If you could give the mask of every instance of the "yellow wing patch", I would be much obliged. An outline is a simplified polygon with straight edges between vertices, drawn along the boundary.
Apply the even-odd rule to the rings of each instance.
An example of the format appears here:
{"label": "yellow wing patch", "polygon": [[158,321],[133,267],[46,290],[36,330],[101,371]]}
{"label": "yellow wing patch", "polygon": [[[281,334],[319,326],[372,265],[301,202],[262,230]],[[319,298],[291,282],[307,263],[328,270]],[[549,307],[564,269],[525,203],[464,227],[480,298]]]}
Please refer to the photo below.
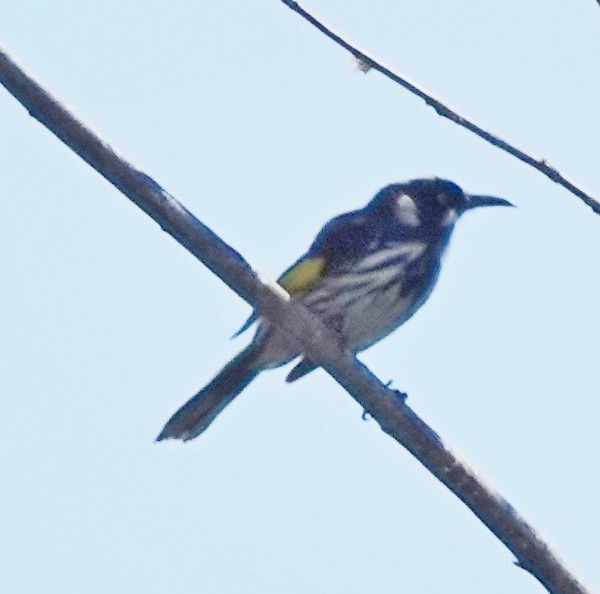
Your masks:
{"label": "yellow wing patch", "polygon": [[299,262],[287,271],[278,279],[278,283],[292,296],[304,293],[312,289],[320,280],[325,268],[325,259],[321,257],[315,257],[313,258],[307,258]]}

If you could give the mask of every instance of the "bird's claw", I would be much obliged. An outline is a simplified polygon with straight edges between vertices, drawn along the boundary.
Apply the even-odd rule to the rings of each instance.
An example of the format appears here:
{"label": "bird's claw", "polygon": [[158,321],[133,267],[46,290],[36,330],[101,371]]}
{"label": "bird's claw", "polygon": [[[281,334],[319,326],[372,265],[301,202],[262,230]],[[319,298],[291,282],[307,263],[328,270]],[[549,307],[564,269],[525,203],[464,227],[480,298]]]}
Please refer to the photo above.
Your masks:
{"label": "bird's claw", "polygon": [[[394,393],[397,398],[403,403],[405,403],[408,397],[408,394],[397,389],[391,388],[392,380],[390,380],[385,384],[385,388],[389,390]],[[365,408],[361,415],[362,420],[365,421],[369,420],[372,416]]]}
{"label": "bird's claw", "polygon": [[395,393],[399,400],[401,400],[404,404],[408,398],[408,394],[397,389],[391,388],[392,384],[393,384],[393,380],[389,380],[385,385],[385,388]]}
{"label": "bird's claw", "polygon": [[395,389],[391,390],[393,391],[398,398],[398,399],[402,401],[402,403],[405,403],[408,397],[408,394],[399,390]]}

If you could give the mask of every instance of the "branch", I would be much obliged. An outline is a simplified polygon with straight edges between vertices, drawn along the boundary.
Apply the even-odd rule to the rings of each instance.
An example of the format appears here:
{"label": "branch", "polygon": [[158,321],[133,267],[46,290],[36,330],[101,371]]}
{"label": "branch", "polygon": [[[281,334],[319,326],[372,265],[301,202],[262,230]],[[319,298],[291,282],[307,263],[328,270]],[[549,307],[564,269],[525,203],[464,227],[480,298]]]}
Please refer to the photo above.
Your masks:
{"label": "branch", "polygon": [[586,594],[586,590],[567,570],[530,526],[521,518],[507,501],[477,478],[473,471],[442,443],[438,436],[393,391],[389,390],[349,352],[340,350],[336,335],[308,311],[289,300],[289,296],[276,284],[259,278],[244,259],[203,224],[153,180],[114,152],[109,145],[87,128],[0,50],[0,81],[15,98],[39,121],[138,206],[245,300],[285,331],[313,361],[318,361],[327,372],[355,398],[362,408],[378,422],[382,429],[406,448],[462,501],[516,556],[519,565],[534,575],[552,593]]}
{"label": "branch", "polygon": [[545,160],[538,160],[458,114],[439,101],[406,79],[396,74],[365,54],[333,32],[309,13],[292,0],[282,0],[283,3],[310,23],[320,31],[356,58],[362,71],[366,72],[371,69],[376,70],[425,101],[427,105],[433,107],[438,114],[469,130],[484,140],[519,159],[537,170],[556,183],[562,186],[578,197],[597,214],[600,214],[600,202],[561,175],[558,170],[547,164]]}

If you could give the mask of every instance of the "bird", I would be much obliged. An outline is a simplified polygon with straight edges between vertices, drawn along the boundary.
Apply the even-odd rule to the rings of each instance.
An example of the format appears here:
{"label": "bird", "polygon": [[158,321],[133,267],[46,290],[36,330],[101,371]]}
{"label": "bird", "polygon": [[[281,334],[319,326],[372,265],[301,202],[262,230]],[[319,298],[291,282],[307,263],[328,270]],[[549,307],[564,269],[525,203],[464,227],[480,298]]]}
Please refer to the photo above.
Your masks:
{"label": "bird", "polygon": [[[324,225],[307,251],[279,277],[278,284],[288,292],[291,300],[301,304],[337,333],[342,347],[356,354],[378,342],[404,323],[426,302],[438,280],[442,259],[458,218],[471,209],[489,206],[514,206],[508,200],[491,196],[468,194],[452,181],[435,177],[389,184],[378,191],[365,207],[335,216]],[[295,381],[318,367],[301,353],[287,336],[266,318],[253,313],[235,336],[257,323],[257,328],[251,342],[219,371],[211,381],[175,412],[155,440],[177,439],[188,441],[198,437],[226,407],[262,371],[279,367],[300,358],[286,378],[287,383]]]}

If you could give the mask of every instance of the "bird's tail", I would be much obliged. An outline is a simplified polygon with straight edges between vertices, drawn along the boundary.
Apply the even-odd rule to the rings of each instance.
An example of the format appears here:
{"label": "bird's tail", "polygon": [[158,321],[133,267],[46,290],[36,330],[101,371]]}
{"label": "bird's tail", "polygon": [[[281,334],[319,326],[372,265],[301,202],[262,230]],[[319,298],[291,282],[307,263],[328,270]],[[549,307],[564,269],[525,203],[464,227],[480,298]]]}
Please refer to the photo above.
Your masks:
{"label": "bird's tail", "polygon": [[250,345],[229,362],[216,376],[213,380],[188,401],[170,418],[155,441],[161,441],[167,439],[179,439],[186,441],[193,439],[201,434],[223,410],[258,374],[261,370],[253,365],[255,360],[255,351]]}

